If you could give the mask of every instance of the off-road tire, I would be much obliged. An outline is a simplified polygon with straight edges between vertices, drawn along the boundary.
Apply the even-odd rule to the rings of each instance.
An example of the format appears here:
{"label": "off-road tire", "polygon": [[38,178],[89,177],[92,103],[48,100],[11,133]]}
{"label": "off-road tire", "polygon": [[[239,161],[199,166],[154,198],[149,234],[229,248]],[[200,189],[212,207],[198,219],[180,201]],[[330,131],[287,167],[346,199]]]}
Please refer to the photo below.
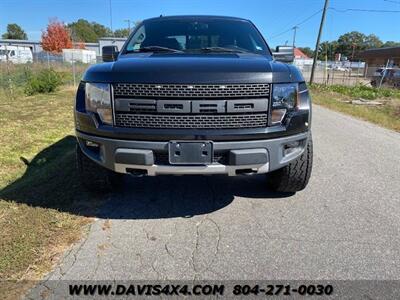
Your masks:
{"label": "off-road tire", "polygon": [[311,174],[313,161],[313,147],[312,136],[308,140],[306,148],[301,156],[284,167],[282,168],[267,174],[267,183],[269,188],[273,191],[285,193],[294,193],[303,190],[307,185]]}
{"label": "off-road tire", "polygon": [[110,191],[113,189],[117,189],[121,187],[123,180],[123,174],[120,174],[107,169],[99,165],[90,159],[83,153],[78,144],[76,146],[76,158],[78,174],[81,184],[87,189],[93,192],[99,192]]}

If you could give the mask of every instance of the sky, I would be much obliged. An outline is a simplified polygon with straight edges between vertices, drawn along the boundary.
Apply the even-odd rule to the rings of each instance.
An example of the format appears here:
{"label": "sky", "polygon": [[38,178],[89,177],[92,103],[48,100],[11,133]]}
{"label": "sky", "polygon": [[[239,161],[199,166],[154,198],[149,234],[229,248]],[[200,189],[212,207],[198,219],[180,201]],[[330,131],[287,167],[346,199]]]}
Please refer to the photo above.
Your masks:
{"label": "sky", "polygon": [[[32,40],[40,40],[41,32],[46,26],[50,18],[56,18],[67,23],[75,21],[80,18],[94,21],[115,29],[128,27],[126,20],[136,21],[161,15],[177,15],[188,14],[236,16],[249,19],[260,29],[270,46],[274,46],[287,43],[291,44],[293,39],[293,26],[298,25],[296,40],[296,46],[314,48],[318,31],[324,0],[158,0],[0,0],[0,34],[4,33],[8,23],[16,23],[21,26]],[[384,41],[391,40],[400,41],[400,0],[330,0],[329,8],[323,33],[322,40],[334,40],[344,33],[355,30],[367,34],[374,33]]]}

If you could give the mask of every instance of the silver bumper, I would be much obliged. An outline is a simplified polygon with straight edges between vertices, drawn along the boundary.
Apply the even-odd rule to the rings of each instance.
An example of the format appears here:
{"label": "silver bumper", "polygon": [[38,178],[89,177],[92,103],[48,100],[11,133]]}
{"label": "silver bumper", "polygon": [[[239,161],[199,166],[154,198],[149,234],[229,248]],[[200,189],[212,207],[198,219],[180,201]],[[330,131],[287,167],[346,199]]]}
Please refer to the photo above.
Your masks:
{"label": "silver bumper", "polygon": [[[117,153],[121,152],[128,153],[151,153],[152,156],[154,151],[168,151],[168,141],[157,142],[143,141],[120,140],[88,135],[78,131],[76,133],[80,147],[85,154],[94,161],[103,166],[116,172],[123,173],[130,173],[140,171],[147,175],[152,176],[166,174],[184,175],[187,174],[225,174],[231,176],[237,175],[241,173],[266,173],[281,168],[300,156],[304,151],[310,133],[306,132],[299,134],[286,137],[264,140],[223,142],[213,142],[214,151],[227,151],[250,152],[259,149],[266,151],[267,155],[267,159],[261,163],[251,164],[229,164],[214,163],[207,165],[183,165],[155,164],[153,160],[147,160],[142,163],[122,163],[116,159]],[[87,141],[95,143],[99,145],[99,151],[95,153],[86,146]],[[288,145],[297,145],[291,149],[287,150]]]}
{"label": "silver bumper", "polygon": [[193,166],[161,165],[156,165],[154,164],[149,166],[141,165],[132,165],[115,163],[115,171],[121,173],[127,173],[127,169],[147,170],[147,176],[164,175],[170,174],[177,175],[198,175],[225,174],[231,176],[236,176],[238,171],[247,171],[251,173],[267,173],[269,170],[269,163],[264,164],[260,165],[243,165],[237,166],[225,165],[218,163],[214,163],[209,165],[199,166]]}

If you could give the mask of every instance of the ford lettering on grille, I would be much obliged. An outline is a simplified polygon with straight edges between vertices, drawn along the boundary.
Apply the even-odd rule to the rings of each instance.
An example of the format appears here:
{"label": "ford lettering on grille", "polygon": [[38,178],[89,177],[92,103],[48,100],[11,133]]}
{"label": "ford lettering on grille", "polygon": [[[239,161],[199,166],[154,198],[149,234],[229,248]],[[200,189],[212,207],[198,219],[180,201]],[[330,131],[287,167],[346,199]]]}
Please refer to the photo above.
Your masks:
{"label": "ford lettering on grille", "polygon": [[187,128],[210,129],[257,128],[267,126],[270,87],[269,84],[227,85],[178,85],[124,84],[114,84],[115,118],[116,127],[141,128],[172,128],[183,129]]}

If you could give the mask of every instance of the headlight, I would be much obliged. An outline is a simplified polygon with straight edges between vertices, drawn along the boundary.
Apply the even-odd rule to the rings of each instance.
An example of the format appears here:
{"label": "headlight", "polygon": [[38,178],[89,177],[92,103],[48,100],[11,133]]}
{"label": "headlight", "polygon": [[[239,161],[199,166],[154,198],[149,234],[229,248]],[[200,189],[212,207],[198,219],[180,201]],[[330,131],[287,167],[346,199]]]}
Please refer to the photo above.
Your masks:
{"label": "headlight", "polygon": [[112,118],[111,95],[111,90],[109,84],[99,83],[86,83],[85,90],[85,105],[86,111],[93,112],[98,114],[102,122],[108,124],[112,125]]}
{"label": "headlight", "polygon": [[274,84],[272,94],[271,117],[271,125],[278,124],[282,121],[287,111],[293,110],[296,104],[298,85],[297,83],[290,83],[286,84]]}
{"label": "headlight", "polygon": [[272,98],[271,111],[271,125],[280,124],[284,118],[287,113],[293,111],[301,109],[310,109],[309,96],[307,88],[306,83],[286,83],[284,84],[273,84]]}

